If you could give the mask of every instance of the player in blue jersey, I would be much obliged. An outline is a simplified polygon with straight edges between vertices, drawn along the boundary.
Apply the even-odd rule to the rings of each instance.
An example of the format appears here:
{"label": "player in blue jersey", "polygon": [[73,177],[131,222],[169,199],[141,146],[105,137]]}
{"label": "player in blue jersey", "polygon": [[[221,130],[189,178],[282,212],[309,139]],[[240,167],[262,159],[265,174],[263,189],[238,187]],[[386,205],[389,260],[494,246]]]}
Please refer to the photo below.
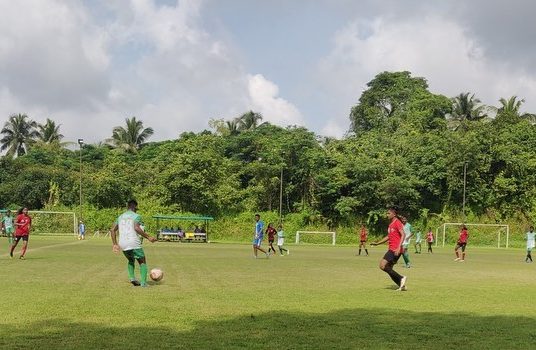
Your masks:
{"label": "player in blue jersey", "polygon": [[259,251],[263,252],[266,256],[268,259],[269,257],[269,253],[264,250],[260,247],[263,239],[263,231],[264,225],[263,221],[260,220],[260,215],[256,213],[255,218],[255,231],[253,241],[253,245],[254,257],[257,258],[258,252]]}

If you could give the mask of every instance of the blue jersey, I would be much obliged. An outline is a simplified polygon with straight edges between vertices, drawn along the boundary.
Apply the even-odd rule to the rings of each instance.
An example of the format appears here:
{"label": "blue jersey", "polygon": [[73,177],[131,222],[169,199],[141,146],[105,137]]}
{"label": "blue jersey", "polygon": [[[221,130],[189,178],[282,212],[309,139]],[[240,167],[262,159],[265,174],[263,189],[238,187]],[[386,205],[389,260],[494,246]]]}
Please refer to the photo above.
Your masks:
{"label": "blue jersey", "polygon": [[263,221],[259,220],[255,225],[255,236],[259,238],[262,238],[263,236],[263,231],[264,225]]}

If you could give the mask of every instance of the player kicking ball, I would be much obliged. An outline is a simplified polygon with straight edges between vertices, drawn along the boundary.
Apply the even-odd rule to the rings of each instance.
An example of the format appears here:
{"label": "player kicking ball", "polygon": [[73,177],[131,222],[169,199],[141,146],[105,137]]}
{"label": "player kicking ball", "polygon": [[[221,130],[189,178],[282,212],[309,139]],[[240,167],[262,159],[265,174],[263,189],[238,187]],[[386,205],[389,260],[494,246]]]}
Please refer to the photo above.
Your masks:
{"label": "player kicking ball", "polygon": [[[138,204],[135,200],[128,201],[128,210],[118,217],[111,230],[111,237],[113,244],[113,252],[118,253],[121,249],[128,261],[127,265],[128,277],[133,286],[138,286],[147,287],[147,266],[144,251],[141,246],[142,242],[141,237],[145,238],[151,242],[155,242],[156,238],[150,236],[145,233],[141,225],[141,216],[136,213]],[[136,260],[140,266],[140,281],[136,280],[135,275],[135,264]],[[117,232],[119,232],[119,241],[117,238]]]}
{"label": "player kicking ball", "polygon": [[407,291],[406,284],[407,277],[399,274],[393,270],[393,266],[397,263],[402,251],[402,242],[404,241],[405,235],[404,227],[398,216],[398,210],[395,206],[388,209],[387,216],[390,221],[388,229],[388,235],[378,242],[371,243],[372,247],[378,245],[388,242],[388,250],[380,262],[379,268],[383,271],[387,273],[390,277],[399,287],[396,291]]}

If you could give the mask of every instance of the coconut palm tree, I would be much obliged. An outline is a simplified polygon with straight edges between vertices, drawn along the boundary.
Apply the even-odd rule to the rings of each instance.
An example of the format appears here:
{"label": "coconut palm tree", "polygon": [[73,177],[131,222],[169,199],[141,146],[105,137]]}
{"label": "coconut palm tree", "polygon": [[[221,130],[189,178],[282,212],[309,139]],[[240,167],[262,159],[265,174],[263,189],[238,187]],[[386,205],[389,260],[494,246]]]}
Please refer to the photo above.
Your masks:
{"label": "coconut palm tree", "polygon": [[470,92],[462,93],[452,99],[453,103],[453,109],[450,118],[454,125],[454,129],[456,130],[460,128],[466,129],[469,122],[482,120],[487,118],[486,109],[488,108],[484,105],[482,105],[480,100],[476,98],[474,94],[470,95]]}
{"label": "coconut palm tree", "polygon": [[136,119],[136,116],[131,118],[126,118],[126,127],[118,126],[113,129],[112,138],[107,140],[113,147],[125,149],[126,151],[133,152],[137,151],[154,132],[154,131],[151,127],[144,128],[142,121]]}
{"label": "coconut palm tree", "polygon": [[234,120],[226,121],[225,124],[226,128],[229,134],[233,136],[239,134],[240,132],[240,127],[239,129],[240,123],[238,119],[232,119]]}
{"label": "coconut palm tree", "polygon": [[18,114],[16,115],[12,115],[4,125],[3,129],[0,132],[3,136],[0,140],[0,151],[6,151],[7,149],[6,155],[10,157],[21,156],[27,153],[31,144],[32,144],[37,136],[37,130],[36,132],[37,123],[24,114]]}
{"label": "coconut palm tree", "polygon": [[262,121],[263,117],[260,113],[256,113],[252,111],[248,111],[250,112],[245,113],[238,118],[238,126],[239,130],[250,130],[254,129],[258,126],[260,121]]}
{"label": "coconut palm tree", "polygon": [[520,113],[520,109],[525,100],[520,98],[519,100],[517,96],[513,96],[508,99],[501,98],[499,101],[501,105],[499,108],[496,108],[497,114],[497,119],[504,118],[509,118],[510,120],[517,121],[525,119],[532,123],[536,123],[536,115],[529,113]]}
{"label": "coconut palm tree", "polygon": [[37,127],[38,128],[37,133],[37,140],[43,143],[48,144],[57,143],[55,144],[60,144],[64,136],[59,132],[61,124],[57,125],[52,119],[47,118],[45,124],[38,124]]}

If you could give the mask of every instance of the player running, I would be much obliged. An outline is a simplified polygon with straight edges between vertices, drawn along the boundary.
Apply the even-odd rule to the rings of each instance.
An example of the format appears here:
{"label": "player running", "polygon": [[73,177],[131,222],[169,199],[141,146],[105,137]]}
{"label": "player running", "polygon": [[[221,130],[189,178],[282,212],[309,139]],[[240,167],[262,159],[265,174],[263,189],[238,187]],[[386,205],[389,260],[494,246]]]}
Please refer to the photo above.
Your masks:
{"label": "player running", "polygon": [[269,257],[269,253],[264,250],[260,247],[262,242],[263,236],[263,229],[264,225],[263,221],[260,220],[260,216],[259,214],[255,214],[255,231],[254,235],[253,244],[254,258],[257,258],[258,252],[259,251],[263,252],[265,254],[268,259]]}
{"label": "player running", "polygon": [[[457,242],[455,249],[456,258],[453,260],[463,262],[465,261],[465,251],[467,243],[468,237],[468,233],[466,225],[462,225],[458,241]],[[457,251],[461,248],[462,253],[462,257],[460,259],[459,251]]]}
{"label": "player running", "polygon": [[284,239],[284,233],[282,224],[281,223],[278,227],[277,235],[278,239],[277,243],[280,253],[281,256],[283,256],[283,251],[286,251],[287,255],[289,255],[289,250],[284,248],[283,249]]}
{"label": "player running", "polygon": [[3,218],[1,222],[2,230],[4,230],[8,238],[8,242],[10,246],[13,244],[14,222],[14,219],[10,210],[7,210],[7,211]]}
{"label": "player running", "polygon": [[434,242],[434,236],[433,232],[431,228],[429,228],[426,237],[428,249],[427,252],[433,254],[432,246]]}
{"label": "player running", "polygon": [[364,224],[362,224],[360,232],[360,242],[358,254],[359,255],[361,254],[362,248],[365,250],[366,256],[370,256],[366,247],[366,243],[368,238],[368,232]]}
{"label": "player running", "polygon": [[388,242],[388,250],[380,262],[379,268],[388,274],[393,281],[399,286],[398,291],[406,291],[406,283],[407,277],[399,274],[393,270],[393,266],[397,263],[401,253],[401,245],[405,237],[404,227],[397,215],[398,210],[395,206],[388,209],[387,216],[390,221],[388,229],[388,235],[378,242],[370,243],[374,246]]}
{"label": "player running", "polygon": [[410,244],[411,238],[413,235],[412,231],[412,227],[405,217],[400,217],[401,221],[404,225],[405,237],[402,243],[402,254],[405,264],[406,269],[411,267],[411,266],[408,249]]}
{"label": "player running", "polygon": [[27,248],[30,230],[32,221],[28,214],[28,208],[25,207],[19,210],[17,216],[15,220],[15,238],[10,250],[10,258],[13,258],[13,253],[16,247],[21,239],[23,240],[23,245],[21,249],[21,255],[18,259],[25,260],[25,255]]}
{"label": "player running", "polygon": [[268,226],[267,230],[266,228],[266,233],[268,236],[269,247],[268,252],[270,255],[270,252],[276,253],[275,249],[273,245],[275,238],[275,234],[276,236],[277,232],[273,226],[273,223],[269,223]]}
{"label": "player running", "polygon": [[[146,260],[143,248],[141,247],[142,241],[141,237],[145,238],[151,242],[155,242],[157,239],[146,234],[141,226],[141,216],[136,213],[138,204],[135,200],[130,200],[127,205],[129,209],[118,217],[111,230],[111,237],[113,244],[113,252],[118,253],[121,249],[128,261],[127,266],[128,275],[131,285],[138,286],[147,287],[147,267]],[[135,261],[137,260],[140,267],[140,281],[136,280],[135,275]],[[119,230],[119,240],[117,240],[117,233]]]}
{"label": "player running", "polygon": [[531,264],[533,261],[531,254],[532,249],[534,248],[536,244],[535,240],[536,234],[534,231],[534,227],[530,226],[529,230],[526,234],[527,248],[527,255],[525,261],[526,262],[528,263],[530,259]]}
{"label": "player running", "polygon": [[415,254],[421,254],[421,250],[422,248],[421,244],[422,240],[422,234],[420,230],[418,230],[415,235],[416,238],[414,246],[415,248]]}

